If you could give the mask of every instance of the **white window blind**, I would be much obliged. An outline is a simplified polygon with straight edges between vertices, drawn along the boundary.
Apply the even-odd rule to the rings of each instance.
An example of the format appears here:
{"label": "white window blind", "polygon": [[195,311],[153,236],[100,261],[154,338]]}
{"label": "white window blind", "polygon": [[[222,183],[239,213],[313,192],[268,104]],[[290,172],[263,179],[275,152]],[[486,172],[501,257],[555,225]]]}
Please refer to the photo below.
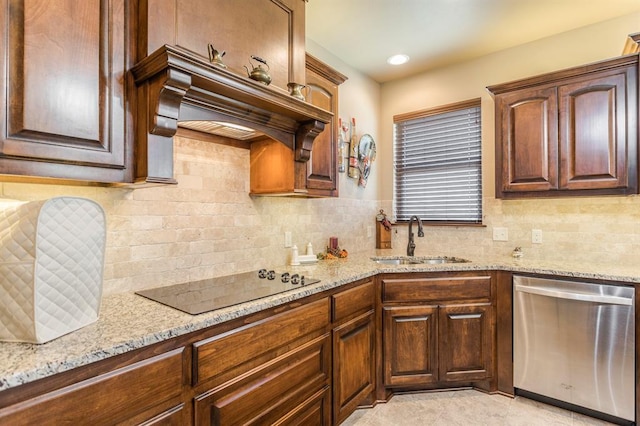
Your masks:
{"label": "white window blind", "polygon": [[394,210],[395,220],[399,222],[407,221],[414,215],[427,222],[474,224],[482,224],[482,196],[480,98],[430,110],[394,116]]}

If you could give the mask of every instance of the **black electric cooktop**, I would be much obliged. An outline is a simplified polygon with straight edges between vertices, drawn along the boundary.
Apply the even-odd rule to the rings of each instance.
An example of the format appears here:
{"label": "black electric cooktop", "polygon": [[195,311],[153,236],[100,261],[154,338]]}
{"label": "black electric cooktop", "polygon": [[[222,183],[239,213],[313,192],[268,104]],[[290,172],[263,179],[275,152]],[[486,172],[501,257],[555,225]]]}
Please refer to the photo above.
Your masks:
{"label": "black electric cooktop", "polygon": [[263,269],[258,271],[213,278],[140,291],[135,293],[152,300],[193,315],[199,314],[270,296],[319,282],[320,280],[306,277],[300,274],[277,273]]}

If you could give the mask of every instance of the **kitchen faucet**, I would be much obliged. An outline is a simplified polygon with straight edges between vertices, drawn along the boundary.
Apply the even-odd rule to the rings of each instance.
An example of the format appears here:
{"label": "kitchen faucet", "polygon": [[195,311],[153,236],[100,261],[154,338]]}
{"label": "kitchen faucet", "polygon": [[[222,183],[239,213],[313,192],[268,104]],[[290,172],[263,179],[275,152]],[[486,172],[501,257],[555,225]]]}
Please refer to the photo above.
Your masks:
{"label": "kitchen faucet", "polygon": [[421,220],[415,215],[410,218],[409,222],[408,239],[407,252],[407,256],[414,256],[415,248],[416,246],[414,240],[414,235],[412,231],[412,226],[414,219],[418,224],[418,237],[424,237],[423,226]]}

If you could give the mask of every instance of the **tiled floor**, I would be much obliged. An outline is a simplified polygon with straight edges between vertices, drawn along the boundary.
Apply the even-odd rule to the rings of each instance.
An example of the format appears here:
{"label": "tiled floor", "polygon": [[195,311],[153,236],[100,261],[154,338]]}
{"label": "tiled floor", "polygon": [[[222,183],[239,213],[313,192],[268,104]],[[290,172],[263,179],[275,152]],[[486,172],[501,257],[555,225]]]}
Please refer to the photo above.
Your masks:
{"label": "tiled floor", "polygon": [[425,426],[429,425],[448,426],[462,425],[519,426],[584,425],[611,425],[609,423],[521,397],[511,398],[499,395],[489,395],[473,390],[444,391],[443,392],[396,395],[387,403],[378,405],[372,409],[359,409],[341,425],[346,426]]}

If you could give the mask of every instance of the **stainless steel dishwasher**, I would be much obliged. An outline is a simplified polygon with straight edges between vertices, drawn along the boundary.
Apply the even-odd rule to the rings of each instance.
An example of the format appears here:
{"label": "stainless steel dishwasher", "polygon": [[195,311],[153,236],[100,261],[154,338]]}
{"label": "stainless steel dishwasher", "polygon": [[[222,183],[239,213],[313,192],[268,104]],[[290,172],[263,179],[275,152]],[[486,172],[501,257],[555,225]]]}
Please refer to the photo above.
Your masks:
{"label": "stainless steel dishwasher", "polygon": [[555,280],[514,275],[513,283],[514,305],[514,386],[519,389],[626,420],[635,421],[635,340],[634,287]]}

